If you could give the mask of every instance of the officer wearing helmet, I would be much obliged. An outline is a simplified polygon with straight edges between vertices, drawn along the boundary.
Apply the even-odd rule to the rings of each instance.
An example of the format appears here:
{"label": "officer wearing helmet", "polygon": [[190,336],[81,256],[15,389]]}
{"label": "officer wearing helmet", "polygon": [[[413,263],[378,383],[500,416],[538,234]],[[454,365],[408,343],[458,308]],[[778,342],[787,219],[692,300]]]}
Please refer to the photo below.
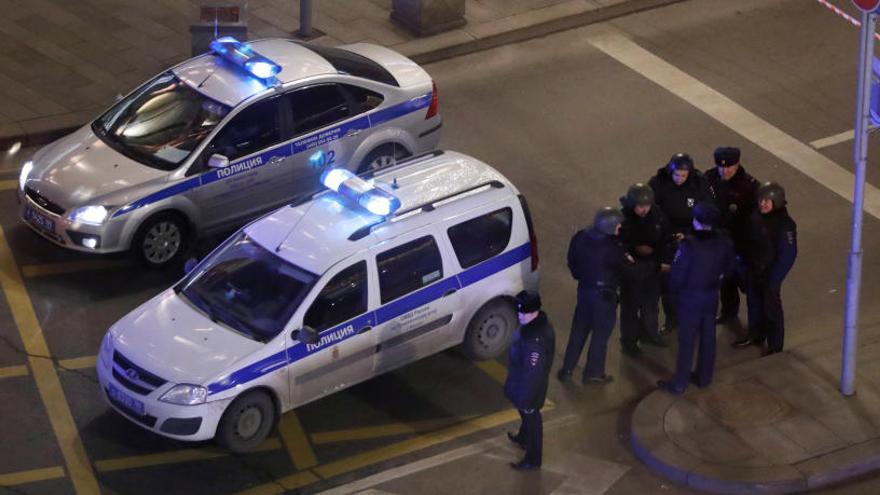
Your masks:
{"label": "officer wearing helmet", "polygon": [[620,240],[626,252],[634,259],[634,263],[625,266],[621,273],[620,308],[620,318],[621,348],[623,353],[631,357],[637,357],[641,354],[640,341],[659,346],[666,346],[659,332],[658,324],[660,289],[660,265],[671,263],[672,254],[668,223],[663,213],[654,206],[654,191],[642,182],[631,185],[624,197],[620,198],[624,219],[621,226]]}
{"label": "officer wearing helmet", "polygon": [[[715,194],[716,205],[721,213],[721,222],[719,227],[727,230],[733,242],[738,257],[744,260],[748,239],[747,227],[750,216],[756,207],[756,194],[760,184],[756,179],[747,172],[740,162],[741,151],[735,147],[719,147],[714,152],[715,168],[706,172],[706,177]],[[740,301],[739,290],[746,290],[744,267],[737,267],[735,275],[722,281],[720,300],[721,304],[718,322],[721,323],[737,319]]]}
{"label": "officer wearing helmet", "polygon": [[568,267],[573,277],[578,281],[577,302],[563,364],[557,375],[562,382],[570,379],[588,337],[592,333],[583,375],[583,383],[608,383],[614,379],[605,373],[607,342],[615,324],[620,271],[623,264],[629,261],[617,238],[623,218],[621,211],[611,207],[604,207],[596,212],[591,227],[578,231],[572,238],[568,252]]}
{"label": "officer wearing helmet", "polygon": [[[679,241],[692,231],[693,207],[699,202],[713,202],[714,194],[704,176],[695,168],[693,160],[687,153],[676,153],[670,158],[669,162],[658,170],[655,176],[650,179],[649,184],[655,194],[655,204],[662,211],[669,221],[671,235],[675,241]],[[662,302],[666,320],[665,325],[667,332],[676,326],[677,320],[675,312],[676,306],[668,286],[668,276],[664,274],[662,288]],[[668,273],[668,267],[664,267],[664,273]]]}
{"label": "officer wearing helmet", "polygon": [[784,316],[781,298],[781,285],[794,263],[797,255],[797,229],[794,220],[789,216],[786,205],[785,192],[782,186],[774,182],[766,182],[757,190],[757,209],[750,218],[749,227],[749,242],[746,259],[748,270],[748,293],[747,297],[749,328],[749,337],[734,342],[734,347],[746,347],[750,345],[761,345],[767,340],[767,348],[762,355],[766,355],[781,352],[784,344]]}
{"label": "officer wearing helmet", "polygon": [[[694,233],[682,241],[675,255],[670,274],[670,285],[677,297],[680,325],[675,373],[670,379],[658,381],[658,386],[670,393],[678,395],[684,392],[690,381],[700,387],[706,387],[711,383],[714,371],[715,355],[715,324],[720,284],[723,277],[729,275],[734,268],[735,256],[732,243],[725,233],[717,231],[716,227],[721,219],[721,215],[714,203],[704,202],[695,205],[693,223]],[[696,369],[692,372],[694,350],[699,340]]]}

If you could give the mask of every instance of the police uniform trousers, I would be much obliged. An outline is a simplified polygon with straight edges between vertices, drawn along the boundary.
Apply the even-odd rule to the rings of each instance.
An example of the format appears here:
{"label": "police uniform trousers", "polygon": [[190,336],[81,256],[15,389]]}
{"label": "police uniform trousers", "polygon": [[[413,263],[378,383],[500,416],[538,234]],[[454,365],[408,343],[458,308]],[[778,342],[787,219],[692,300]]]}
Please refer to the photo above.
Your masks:
{"label": "police uniform trousers", "polygon": [[720,289],[720,318],[734,318],[738,316],[741,299],[740,296],[740,291],[747,293],[748,288],[746,280],[745,270],[738,264],[734,273],[730,276],[723,279]]}
{"label": "police uniform trousers", "polygon": [[658,323],[659,315],[660,281],[660,273],[654,273],[641,279],[626,279],[621,285],[620,310],[620,338],[622,346],[626,348],[636,347],[639,340],[652,340],[656,341],[660,339]]}
{"label": "police uniform trousers", "polygon": [[762,343],[766,339],[769,352],[782,352],[784,342],[784,315],[781,298],[781,285],[769,283],[764,276],[751,276],[749,281],[747,297],[749,334],[754,343]]}
{"label": "police uniform trousers", "polygon": [[564,357],[563,368],[567,373],[571,373],[576,366],[588,336],[592,333],[584,373],[584,377],[599,377],[604,375],[607,347],[607,343],[616,322],[617,297],[616,290],[591,288],[582,289],[578,287],[577,298],[577,303],[573,318],[572,326]]}
{"label": "police uniform trousers", "polygon": [[678,326],[678,311],[676,297],[669,285],[670,281],[670,272],[661,273],[661,301],[665,317],[665,321],[664,325],[667,332],[671,330],[671,327]]}
{"label": "police uniform trousers", "polygon": [[542,418],[539,408],[533,409],[518,409],[521,419],[520,429],[513,439],[525,448],[525,454],[523,461],[528,464],[539,466],[542,464],[542,445],[543,431]]}
{"label": "police uniform trousers", "polygon": [[678,349],[675,373],[670,384],[676,389],[684,390],[687,386],[690,379],[694,350],[697,346],[696,385],[703,387],[709,385],[713,378],[716,353],[716,327],[715,323],[718,304],[718,297],[715,292],[702,294],[682,293],[679,299],[679,324]]}

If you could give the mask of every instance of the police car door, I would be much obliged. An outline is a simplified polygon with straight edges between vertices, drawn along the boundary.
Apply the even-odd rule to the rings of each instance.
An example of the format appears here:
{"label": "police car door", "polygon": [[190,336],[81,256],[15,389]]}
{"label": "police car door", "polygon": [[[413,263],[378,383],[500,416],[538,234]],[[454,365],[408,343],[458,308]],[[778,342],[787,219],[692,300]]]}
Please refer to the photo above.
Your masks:
{"label": "police car door", "polygon": [[374,373],[379,374],[443,349],[449,340],[446,334],[459,312],[458,278],[451,274],[451,268],[444,261],[434,228],[409,233],[393,240],[393,244],[384,243],[373,249],[378,279],[380,305],[376,311],[376,333],[377,343]]}
{"label": "police car door", "polygon": [[[283,122],[279,104],[279,96],[275,95],[258,101],[240,111],[217,133],[191,168],[189,175],[200,173],[200,185],[188,193],[202,211],[202,226],[209,230],[237,224],[272,206],[272,202],[267,202],[267,195],[272,184],[268,172],[270,166],[282,160],[290,154],[290,144],[281,144],[283,133]],[[223,155],[230,161],[227,167],[215,169],[208,166],[208,159],[215,154]]]}
{"label": "police car door", "polygon": [[306,299],[302,307],[307,308],[293,328],[297,329],[307,325],[319,331],[319,341],[314,344],[299,343],[291,334],[288,356],[291,365],[290,380],[291,396],[295,405],[303,404],[359,382],[370,377],[375,343],[373,312],[368,312],[369,288],[366,259],[342,263],[328,271]]}

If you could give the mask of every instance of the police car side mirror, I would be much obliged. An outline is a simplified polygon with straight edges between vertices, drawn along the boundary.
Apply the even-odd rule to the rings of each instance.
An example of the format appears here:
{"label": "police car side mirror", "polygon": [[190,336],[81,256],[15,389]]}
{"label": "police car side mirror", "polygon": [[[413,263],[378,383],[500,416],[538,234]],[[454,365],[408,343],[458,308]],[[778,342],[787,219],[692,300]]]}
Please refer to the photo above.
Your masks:
{"label": "police car side mirror", "polygon": [[227,167],[229,165],[229,161],[227,157],[223,155],[219,154],[212,154],[208,161],[208,167],[218,169]]}
{"label": "police car side mirror", "polygon": [[294,338],[305,344],[314,344],[318,342],[318,332],[313,328],[309,326],[303,326],[302,329],[294,331],[293,338]]}

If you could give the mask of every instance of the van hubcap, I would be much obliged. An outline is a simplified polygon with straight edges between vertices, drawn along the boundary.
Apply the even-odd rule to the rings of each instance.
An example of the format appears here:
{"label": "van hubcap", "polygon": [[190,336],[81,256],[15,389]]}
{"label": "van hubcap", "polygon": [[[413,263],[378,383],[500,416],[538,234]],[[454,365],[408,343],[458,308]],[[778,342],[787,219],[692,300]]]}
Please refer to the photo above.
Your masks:
{"label": "van hubcap", "polygon": [[392,166],[395,162],[394,156],[389,155],[383,155],[376,158],[371,162],[369,166],[371,170],[377,170]]}
{"label": "van hubcap", "polygon": [[249,407],[240,414],[236,427],[236,431],[239,437],[245,439],[253,437],[258,431],[262,423],[263,416],[260,410],[255,407]]}
{"label": "van hubcap", "polygon": [[180,248],[182,236],[179,228],[174,222],[168,221],[161,221],[152,226],[148,231],[143,242],[143,252],[146,259],[152,263],[159,264],[164,263],[173,258]]}
{"label": "van hubcap", "polygon": [[505,336],[507,332],[508,322],[504,317],[498,314],[492,314],[484,321],[478,334],[478,339],[483,346],[488,349],[494,349],[504,344]]}

